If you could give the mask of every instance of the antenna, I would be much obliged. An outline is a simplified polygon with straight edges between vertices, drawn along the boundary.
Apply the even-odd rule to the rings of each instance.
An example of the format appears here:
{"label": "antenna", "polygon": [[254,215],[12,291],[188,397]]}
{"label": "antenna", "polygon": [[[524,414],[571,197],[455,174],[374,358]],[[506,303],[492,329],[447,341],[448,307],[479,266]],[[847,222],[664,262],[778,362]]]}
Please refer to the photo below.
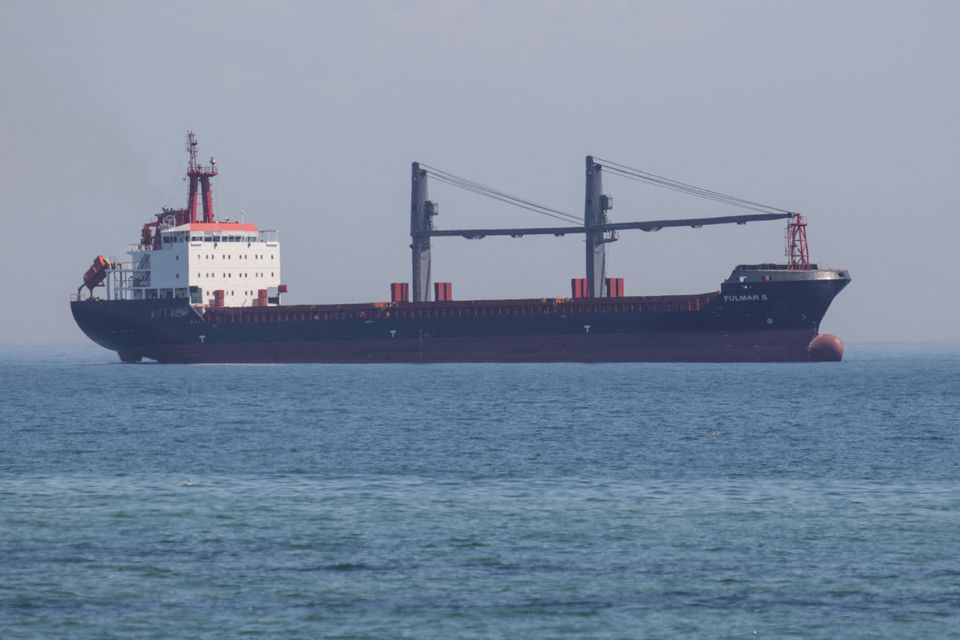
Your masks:
{"label": "antenna", "polygon": [[198,151],[198,143],[196,139],[196,135],[191,131],[188,131],[187,138],[187,150],[189,154],[189,158],[188,173],[196,172],[198,165],[197,161]]}

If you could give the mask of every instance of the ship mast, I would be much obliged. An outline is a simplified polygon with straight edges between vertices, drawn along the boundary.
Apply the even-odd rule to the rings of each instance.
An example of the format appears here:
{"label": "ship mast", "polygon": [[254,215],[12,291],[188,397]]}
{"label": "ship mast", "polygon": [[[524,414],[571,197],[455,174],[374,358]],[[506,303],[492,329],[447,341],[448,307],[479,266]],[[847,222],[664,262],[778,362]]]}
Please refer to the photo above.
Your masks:
{"label": "ship mast", "polygon": [[788,222],[786,234],[786,255],[788,259],[788,270],[810,270],[810,263],[806,229],[807,225],[805,217],[798,213],[795,217]]}
{"label": "ship mast", "polygon": [[437,214],[436,203],[428,200],[427,181],[427,171],[421,168],[420,163],[414,162],[412,166],[411,217],[412,280],[413,284],[413,301],[418,302],[424,302],[429,300],[429,294],[431,275],[430,233],[433,229],[433,216]]}
{"label": "ship mast", "polygon": [[214,222],[215,218],[213,209],[212,192],[210,182],[210,178],[217,175],[215,158],[211,157],[209,166],[203,166],[198,163],[198,145],[195,134],[188,130],[187,139],[187,148],[189,155],[189,162],[187,174],[189,181],[188,210],[189,223],[198,223],[197,213],[198,187],[203,199],[203,222],[208,223]]}
{"label": "ship mast", "polygon": [[610,222],[607,213],[612,207],[612,197],[602,194],[602,166],[594,161],[593,156],[586,156],[586,189],[584,215],[584,232],[586,236],[586,277],[589,297],[605,297],[606,260],[605,245],[618,239],[617,232],[603,227]]}

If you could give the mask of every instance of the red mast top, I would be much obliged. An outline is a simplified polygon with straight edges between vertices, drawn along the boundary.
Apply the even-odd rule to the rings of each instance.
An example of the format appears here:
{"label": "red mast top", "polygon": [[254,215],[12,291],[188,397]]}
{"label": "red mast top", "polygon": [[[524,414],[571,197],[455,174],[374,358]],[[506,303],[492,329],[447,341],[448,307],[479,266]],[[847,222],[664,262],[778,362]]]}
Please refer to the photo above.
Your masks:
{"label": "red mast top", "polygon": [[187,141],[187,148],[190,159],[187,174],[190,186],[188,200],[188,207],[189,223],[198,223],[197,212],[198,186],[202,192],[203,200],[203,222],[210,223],[215,221],[210,183],[210,178],[217,175],[215,159],[211,157],[209,166],[202,166],[197,162],[198,150],[198,145],[195,134],[188,130]]}
{"label": "red mast top", "polygon": [[811,268],[810,263],[806,229],[807,225],[804,215],[794,213],[794,217],[789,220],[787,225],[786,240],[786,255],[788,258],[788,270],[808,270]]}

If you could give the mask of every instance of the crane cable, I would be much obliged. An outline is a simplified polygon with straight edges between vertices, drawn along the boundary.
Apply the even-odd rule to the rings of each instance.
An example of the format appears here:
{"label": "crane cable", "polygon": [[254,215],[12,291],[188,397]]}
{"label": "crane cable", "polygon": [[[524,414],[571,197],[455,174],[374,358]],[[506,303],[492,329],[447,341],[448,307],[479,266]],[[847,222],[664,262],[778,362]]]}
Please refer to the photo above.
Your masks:
{"label": "crane cable", "polygon": [[672,190],[720,202],[741,208],[764,213],[795,213],[790,211],[689,184],[633,168],[613,161],[597,158],[593,159],[612,174],[666,189]]}
{"label": "crane cable", "polygon": [[[712,190],[637,169],[612,161],[599,158],[593,159],[611,174],[662,188],[719,202],[740,208],[765,213],[778,213],[789,214],[794,212]],[[437,181],[486,197],[536,213],[567,222],[583,224],[583,219],[572,214],[537,203],[421,163],[419,166]]]}
{"label": "crane cable", "polygon": [[440,182],[469,191],[476,194],[502,202],[536,213],[564,221],[579,224],[583,224],[583,219],[567,212],[542,205],[518,196],[513,195],[430,166],[421,163],[419,166],[426,171],[428,175]]}

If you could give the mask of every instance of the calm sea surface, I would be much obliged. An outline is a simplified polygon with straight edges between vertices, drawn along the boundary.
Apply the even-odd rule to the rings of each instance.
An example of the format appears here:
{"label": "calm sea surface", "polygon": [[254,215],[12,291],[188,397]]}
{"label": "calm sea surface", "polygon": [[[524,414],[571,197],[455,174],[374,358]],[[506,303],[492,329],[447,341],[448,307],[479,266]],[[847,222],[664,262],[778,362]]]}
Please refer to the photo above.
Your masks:
{"label": "calm sea surface", "polygon": [[96,348],[0,348],[0,638],[960,638],[960,346],[852,346],[843,364],[629,365],[313,365],[223,366],[125,365]]}

